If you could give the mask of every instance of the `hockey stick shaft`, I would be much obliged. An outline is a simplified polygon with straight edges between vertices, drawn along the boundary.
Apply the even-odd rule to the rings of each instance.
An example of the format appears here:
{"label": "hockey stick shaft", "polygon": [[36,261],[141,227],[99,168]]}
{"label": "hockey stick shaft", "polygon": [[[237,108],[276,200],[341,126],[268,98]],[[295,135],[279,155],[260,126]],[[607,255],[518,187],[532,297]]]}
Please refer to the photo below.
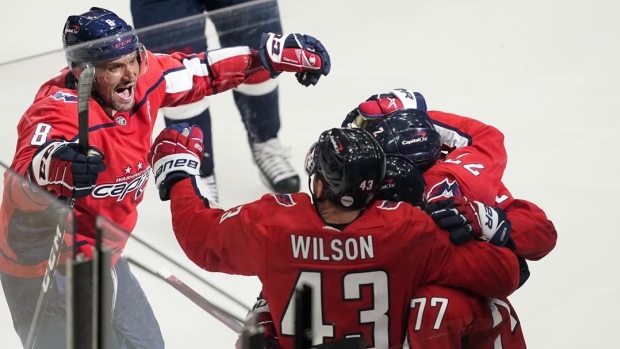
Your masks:
{"label": "hockey stick shaft", "polygon": [[206,280],[198,274],[176,261],[145,241],[134,234],[133,233],[132,238],[139,242],[146,247],[185,272],[199,280],[209,287],[216,291],[225,297],[239,306],[246,311],[250,311],[249,310],[248,306],[225,291],[212,283]]}
{"label": "hockey stick shaft", "polygon": [[242,320],[213,304],[193,289],[171,273],[164,269],[157,272],[149,268],[143,264],[129,257],[125,257],[128,262],[136,266],[146,272],[164,281],[174,288],[195,304],[229,328],[239,334],[243,329]]}
{"label": "hockey stick shaft", "polygon": [[[74,199],[70,198],[65,201],[67,208],[62,210],[56,230],[45,273],[43,278],[42,287],[37,302],[26,342],[25,349],[33,349],[38,335],[47,305],[49,299],[48,292],[54,284],[55,274],[57,268],[61,253],[62,246],[70,212],[74,205]],[[86,66],[82,73],[78,82],[78,127],[79,145],[81,151],[86,150],[83,154],[87,154],[88,144],[88,107],[94,76],[94,67]],[[86,134],[82,134],[84,129]]]}
{"label": "hockey stick shaft", "polygon": [[[88,156],[89,140],[89,133],[88,129],[89,125],[89,104],[94,78],[95,68],[86,64],[82,66],[84,69],[82,72],[78,81],[78,85],[77,89],[78,95],[78,145],[80,153]],[[77,247],[76,234],[73,234],[73,257],[77,254]],[[67,198],[66,203],[68,207],[73,208],[75,202],[75,198]]]}

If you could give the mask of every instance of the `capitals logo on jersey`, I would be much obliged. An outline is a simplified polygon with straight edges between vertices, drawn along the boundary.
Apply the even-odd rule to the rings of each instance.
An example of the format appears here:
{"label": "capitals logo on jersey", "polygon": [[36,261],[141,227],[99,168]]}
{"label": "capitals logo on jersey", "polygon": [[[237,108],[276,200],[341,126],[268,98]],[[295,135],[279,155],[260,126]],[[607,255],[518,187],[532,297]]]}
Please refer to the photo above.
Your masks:
{"label": "capitals logo on jersey", "polygon": [[275,199],[277,203],[283,206],[287,207],[291,207],[297,204],[296,203],[292,198],[293,197],[289,194],[271,194]]}
{"label": "capitals logo on jersey", "polygon": [[433,200],[458,196],[462,196],[462,193],[458,184],[456,180],[451,180],[447,178],[436,184],[428,191],[427,198],[427,202],[432,202]]}
{"label": "capitals logo on jersey", "polygon": [[116,197],[117,201],[121,201],[130,193],[135,192],[134,200],[138,200],[142,195],[147,182],[148,181],[150,166],[146,166],[148,167],[137,172],[137,173],[124,176],[117,176],[117,177],[114,183],[108,183],[98,184],[93,190],[92,194],[95,198]]}
{"label": "capitals logo on jersey", "polygon": [[56,100],[61,100],[65,102],[66,103],[77,103],[78,99],[75,95],[59,91],[54,94],[50,96]]}

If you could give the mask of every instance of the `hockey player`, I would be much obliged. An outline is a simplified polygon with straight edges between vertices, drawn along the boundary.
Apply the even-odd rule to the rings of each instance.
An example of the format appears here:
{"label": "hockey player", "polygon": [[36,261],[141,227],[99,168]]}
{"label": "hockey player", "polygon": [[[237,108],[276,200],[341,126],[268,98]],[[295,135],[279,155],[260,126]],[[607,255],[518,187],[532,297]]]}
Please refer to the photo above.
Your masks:
{"label": "hockey player", "polygon": [[169,167],[173,164],[200,161],[202,135],[199,128],[185,124],[168,126],[154,141],[149,158],[162,201],[170,199],[174,233],[187,256],[199,266],[209,271],[258,276],[263,285],[263,293],[270,303],[270,309],[283,348],[293,348],[294,318],[290,304],[295,288],[305,283],[314,287],[313,319],[314,345],[356,334],[366,340],[368,347],[387,348],[403,343],[409,301],[417,288],[426,284],[439,284],[460,287],[489,296],[505,296],[513,291],[519,281],[519,268],[517,260],[510,250],[475,241],[455,247],[423,211],[408,204],[372,200],[384,176],[385,164],[384,153],[372,135],[361,129],[333,129],[323,132],[306,156],[305,169],[311,180],[312,197],[305,193],[266,195],[254,203],[243,204],[226,211],[215,206],[203,193],[202,182],[190,166]]}
{"label": "hockey player", "polygon": [[[206,21],[204,17],[197,17],[205,12],[222,11],[234,5],[235,9],[231,9],[229,15],[221,14],[210,16],[219,36],[221,46],[245,45],[257,49],[260,43],[260,38],[256,33],[269,32],[281,34],[282,28],[276,0],[249,5],[247,9],[236,5],[248,4],[252,0],[190,0],[180,3],[175,0],[131,0],[131,8],[134,24],[138,29],[179,19],[189,18],[181,24],[154,30],[149,30],[140,35],[142,42],[153,52],[201,52],[207,49],[205,31]],[[263,179],[272,191],[280,193],[292,193],[300,190],[299,178],[286,157],[285,151],[278,137],[280,125],[279,97],[277,80],[269,78],[269,72],[265,71],[254,75],[232,91],[233,96],[246,130],[253,157]],[[217,201],[218,193],[214,167],[214,153],[212,141],[211,120],[208,100],[204,99],[192,104],[175,108],[165,108],[164,113],[166,125],[182,121],[200,126],[204,133],[205,157],[201,164],[201,175],[212,197]]]}
{"label": "hockey player", "polygon": [[[450,232],[450,240],[459,245],[472,238],[480,238],[498,246],[510,245],[522,259],[537,260],[549,253],[555,245],[557,234],[553,224],[541,209],[529,201],[513,198],[501,181],[506,162],[506,155],[501,132],[470,118],[437,111],[428,111],[434,125],[429,125],[427,116],[413,110],[392,111],[408,106],[426,109],[426,104],[421,95],[398,88],[390,93],[373,96],[349,114],[344,123],[362,126],[375,135],[387,152],[405,156],[416,162],[423,171],[427,186],[426,199],[429,203],[427,210],[439,225]],[[459,290],[432,285],[421,289],[411,303],[412,310],[409,329],[409,341],[412,348],[434,348],[455,347],[467,343],[469,348],[492,348],[500,344],[504,348],[526,348],[518,317],[507,299],[483,298],[470,295]],[[429,304],[434,299],[446,299],[445,312],[440,312]],[[443,146],[444,154],[438,153]],[[497,234],[504,231],[506,235]]]}
{"label": "hockey player", "polygon": [[[141,202],[149,173],[148,155],[155,118],[160,108],[195,102],[207,96],[234,88],[256,74],[278,74],[285,71],[296,72],[299,82],[305,85],[316,84],[321,75],[327,75],[331,63],[324,46],[313,37],[298,34],[284,35],[264,34],[259,51],[242,46],[191,54],[154,55],[142,46],[133,28],[111,11],[94,7],[85,13],[68,17],[63,30],[63,42],[69,66],[40,88],[31,107],[25,112],[18,125],[18,143],[11,169],[27,177],[31,184],[26,186],[6,180],[1,212],[0,249],[1,282],[11,313],[15,329],[23,343],[28,335],[58,219],[49,200],[39,195],[28,187],[40,187],[61,199],[74,197],[77,226],[77,251],[90,256],[94,239],[95,217],[103,215],[127,231],[133,231],[137,218],[136,206]],[[164,343],[158,324],[142,289],[123,258],[119,258],[129,236],[116,236],[103,241],[114,251],[113,266],[116,293],[113,322],[120,348],[164,348]],[[57,273],[56,286],[49,291],[49,301],[37,342],[37,348],[66,349],[64,277]],[[78,134],[76,83],[86,64],[96,67],[89,108],[89,156],[80,154],[75,142]],[[65,243],[72,246],[72,238],[67,233]],[[279,47],[279,53],[271,50]]]}
{"label": "hockey player", "polygon": [[[386,170],[385,175],[375,197],[376,201],[389,201],[395,203],[401,201],[420,207],[424,207],[424,196],[426,187],[423,176],[416,165],[410,160],[404,156],[386,154]],[[262,326],[264,330],[263,334],[265,342],[265,349],[280,349],[279,336],[275,327],[269,308],[269,304],[261,292],[252,309],[247,315],[246,322],[248,326]],[[238,349],[242,349],[242,341],[239,337],[234,347]],[[430,286],[424,286],[423,289]]]}
{"label": "hockey player", "polygon": [[[513,198],[500,181],[507,162],[502,133],[493,127],[473,119],[438,111],[430,111],[426,115],[426,102],[421,94],[403,89],[396,89],[391,92],[372,96],[347,115],[343,126],[363,127],[374,135],[387,153],[405,157],[413,162],[423,171],[427,186],[423,205],[430,201],[428,209],[440,226],[448,230],[451,241],[458,245],[473,238],[483,239],[497,245],[510,245],[523,259],[538,260],[553,250],[557,236],[554,226],[541,209],[526,200]],[[433,348],[483,348],[525,348],[525,341],[517,315],[507,299],[480,297],[458,289],[435,285],[427,285],[418,290],[411,302],[407,345],[416,349]],[[377,196],[394,201],[405,201],[419,206],[419,194],[413,194],[421,187],[415,170],[401,161],[401,166],[392,170],[393,175],[387,177]],[[278,339],[269,310],[269,304],[261,295],[250,316],[255,316],[266,329],[267,341],[276,346]],[[496,223],[487,227],[482,212],[489,213]]]}

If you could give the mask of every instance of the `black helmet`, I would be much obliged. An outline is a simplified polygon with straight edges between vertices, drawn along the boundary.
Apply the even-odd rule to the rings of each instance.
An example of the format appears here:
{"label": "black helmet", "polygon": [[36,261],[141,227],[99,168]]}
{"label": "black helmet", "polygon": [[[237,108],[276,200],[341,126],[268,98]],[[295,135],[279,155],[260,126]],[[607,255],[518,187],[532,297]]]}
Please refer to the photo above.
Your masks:
{"label": "black helmet", "polygon": [[310,148],[306,157],[305,164],[306,173],[309,177],[317,173],[326,186],[324,196],[328,200],[344,207],[356,210],[366,207],[373,199],[385,174],[385,154],[374,137],[367,132],[361,129],[333,128],[321,134],[318,141]]}
{"label": "black helmet", "polygon": [[402,156],[396,155],[386,155],[386,173],[383,181],[375,197],[376,200],[401,201],[409,203],[416,206],[423,207],[424,203],[423,197],[426,188],[426,184],[422,174],[412,161]]}
{"label": "black helmet", "polygon": [[429,117],[425,112],[415,109],[402,109],[391,113],[382,119],[378,119],[363,128],[374,135],[386,154],[402,155],[414,162],[418,169],[423,172],[435,164],[441,153],[441,142],[439,133],[436,131]]}

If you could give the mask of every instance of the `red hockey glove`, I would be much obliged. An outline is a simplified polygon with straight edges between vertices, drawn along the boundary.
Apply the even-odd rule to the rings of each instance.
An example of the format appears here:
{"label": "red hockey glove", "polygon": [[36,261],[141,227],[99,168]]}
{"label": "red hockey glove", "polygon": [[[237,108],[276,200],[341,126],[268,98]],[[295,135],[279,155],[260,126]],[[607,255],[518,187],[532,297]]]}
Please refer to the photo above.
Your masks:
{"label": "red hockey glove", "polygon": [[462,196],[458,196],[429,203],[426,210],[431,216],[439,227],[449,231],[450,239],[454,244],[459,245],[464,243],[473,237],[487,241],[497,246],[504,246],[510,240],[511,225],[504,210],[494,207],[489,206],[477,201],[470,202]]}
{"label": "red hockey glove", "polygon": [[[253,307],[252,311],[246,316],[246,325],[262,326],[264,331],[263,333],[265,344],[264,349],[281,349],[278,336],[267,301],[263,298],[261,293]],[[236,349],[244,349],[241,336],[236,343]]]}
{"label": "red hockey glove", "polygon": [[341,126],[342,127],[354,127],[363,128],[370,122],[385,117],[389,114],[400,109],[411,108],[427,112],[427,108],[425,99],[421,93],[401,88],[397,88],[388,93],[376,94],[370,97],[347,115]]}
{"label": "red hockey glove", "polygon": [[171,186],[181,180],[189,177],[193,175],[199,175],[200,164],[204,149],[203,142],[203,134],[200,128],[195,125],[190,126],[188,123],[180,123],[171,125],[162,130],[153,143],[148,156],[148,161],[152,168],[155,179],[155,184],[160,193],[160,199],[164,201],[169,200],[169,194]]}
{"label": "red hockey glove", "polygon": [[329,54],[321,42],[312,36],[300,34],[291,34],[285,35],[269,33],[262,36],[259,51],[259,55],[261,63],[270,73],[271,78],[275,78],[282,72],[295,72],[298,82],[305,86],[316,85],[321,75],[328,75],[331,65]]}
{"label": "red hockey glove", "polygon": [[103,162],[103,157],[102,153],[94,148],[90,148],[88,156],[80,153],[78,144],[61,141],[49,141],[40,146],[36,151],[29,168],[29,175],[31,180],[43,188],[63,198],[73,198],[77,199],[88,196],[94,188],[99,174],[105,170],[106,166]]}

